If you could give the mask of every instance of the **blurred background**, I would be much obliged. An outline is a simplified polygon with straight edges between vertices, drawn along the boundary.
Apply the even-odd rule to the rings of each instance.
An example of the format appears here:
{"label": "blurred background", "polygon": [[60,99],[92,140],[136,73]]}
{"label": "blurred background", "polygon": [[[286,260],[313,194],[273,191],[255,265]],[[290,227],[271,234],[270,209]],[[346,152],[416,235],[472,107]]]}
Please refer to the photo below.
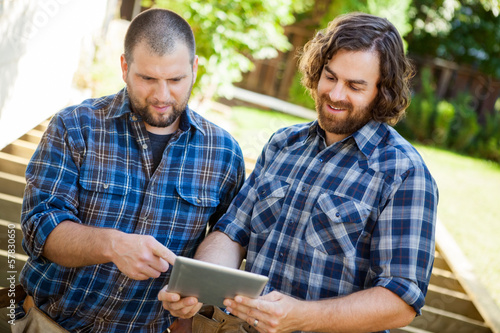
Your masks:
{"label": "blurred background", "polygon": [[[12,222],[18,224],[22,193],[14,195],[8,188],[14,179],[22,189],[24,166],[30,155],[17,156],[13,153],[31,146],[23,138],[57,111],[68,105],[80,103],[83,99],[116,93],[123,86],[119,58],[123,50],[123,37],[131,18],[149,7],[170,8],[185,17],[192,26],[196,36],[200,67],[190,106],[210,119],[229,130],[239,141],[246,157],[249,171],[263,146],[275,129],[295,123],[312,121],[315,117],[314,103],[306,90],[301,86],[296,61],[302,46],[337,15],[355,10],[385,17],[395,24],[404,40],[406,49],[417,70],[413,83],[413,98],[405,119],[395,127],[400,133],[417,146],[437,181],[440,189],[439,220],[442,227],[438,248],[448,267],[435,266],[435,275],[446,281],[448,268],[462,286],[451,291],[447,289],[427,303],[433,308],[441,309],[438,303],[456,304],[469,299],[481,314],[461,313],[463,332],[498,332],[500,293],[500,122],[500,0],[251,0],[14,0],[0,0],[0,229],[0,241],[6,245],[7,226]],[[1,166],[11,159],[16,161],[17,175],[13,176]],[[428,320],[418,328],[429,333],[432,320]],[[1,246],[0,267],[4,267],[6,246]],[[20,241],[22,234],[18,231],[20,264],[23,257]],[[470,319],[476,325],[469,328],[463,322]],[[447,322],[449,332],[460,332]],[[484,313],[483,307],[492,309],[492,314]],[[430,290],[430,294],[439,292],[439,286]]]}

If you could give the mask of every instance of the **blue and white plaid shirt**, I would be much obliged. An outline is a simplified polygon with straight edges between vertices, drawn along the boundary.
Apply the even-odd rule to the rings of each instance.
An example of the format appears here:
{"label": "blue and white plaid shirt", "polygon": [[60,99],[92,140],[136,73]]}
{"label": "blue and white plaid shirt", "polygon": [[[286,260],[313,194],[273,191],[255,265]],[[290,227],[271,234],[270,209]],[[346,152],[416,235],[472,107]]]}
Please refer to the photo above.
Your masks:
{"label": "blue and white plaid shirt", "polygon": [[177,255],[192,256],[205,234],[209,222],[212,226],[225,211],[244,181],[244,162],[240,147],[228,133],[203,118],[188,108],[181,117],[180,129],[174,134],[168,145],[158,168],[153,172],[153,157],[147,132],[141,118],[130,110],[128,96],[125,89],[115,95],[85,101],[80,105],[66,108],[54,116],[26,171],[27,184],[22,211],[23,246],[29,258],[21,274],[21,282],[38,307],[71,332],[163,332],[174,319],[163,308],[157,297],[159,290],[167,283],[170,271],[158,278],[141,281],[131,280],[119,271],[113,263],[76,268],[66,268],[50,262],[42,256],[42,250],[48,235],[61,221],[68,220],[96,227],[113,228],[126,232],[153,236]]}
{"label": "blue and white plaid shirt", "polygon": [[226,213],[216,225],[214,229],[224,232],[247,249],[246,270],[268,276],[270,280],[263,293],[275,290],[306,300],[319,300],[348,294],[375,286],[383,286],[398,295],[418,312],[423,306],[434,258],[436,214],[438,197],[437,186],[418,152],[390,126],[372,121],[347,138],[330,146],[325,146],[324,133],[316,122],[293,126],[277,131],[265,146],[254,170],[245,183]]}

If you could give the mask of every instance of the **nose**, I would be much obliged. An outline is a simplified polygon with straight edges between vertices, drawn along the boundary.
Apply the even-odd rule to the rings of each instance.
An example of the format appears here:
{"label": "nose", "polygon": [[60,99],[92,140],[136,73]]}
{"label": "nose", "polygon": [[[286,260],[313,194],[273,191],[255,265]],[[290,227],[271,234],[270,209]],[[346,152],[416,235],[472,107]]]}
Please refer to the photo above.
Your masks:
{"label": "nose", "polygon": [[341,101],[345,99],[346,98],[346,94],[344,86],[339,82],[335,82],[330,90],[329,95],[330,100],[335,101]]}
{"label": "nose", "polygon": [[169,100],[170,94],[170,88],[168,84],[168,82],[159,80],[155,88],[153,96],[155,99],[161,102],[165,102]]}

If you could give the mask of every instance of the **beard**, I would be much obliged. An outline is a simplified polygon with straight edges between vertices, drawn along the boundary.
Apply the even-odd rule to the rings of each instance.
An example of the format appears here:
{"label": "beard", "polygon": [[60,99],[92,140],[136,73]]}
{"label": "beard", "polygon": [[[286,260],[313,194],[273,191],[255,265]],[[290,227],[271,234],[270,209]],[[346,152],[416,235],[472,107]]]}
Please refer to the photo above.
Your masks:
{"label": "beard", "polygon": [[[136,113],[141,116],[143,121],[150,126],[163,128],[168,127],[176,121],[186,109],[192,90],[192,86],[180,102],[173,100],[163,102],[156,99],[146,99],[144,102],[134,94],[134,90],[130,88],[130,85],[127,85],[127,89],[131,105],[131,109]],[[153,110],[149,108],[152,106],[172,106],[171,112],[163,115],[158,114]]]}
{"label": "beard", "polygon": [[[339,135],[348,135],[353,134],[369,122],[372,118],[372,114],[371,112],[376,103],[376,98],[368,105],[361,106],[356,108],[349,101],[331,101],[326,95],[322,95],[317,98],[315,102],[318,115],[318,122],[321,128],[327,132]],[[337,115],[330,113],[326,111],[327,105],[337,108],[345,109],[347,114]]]}

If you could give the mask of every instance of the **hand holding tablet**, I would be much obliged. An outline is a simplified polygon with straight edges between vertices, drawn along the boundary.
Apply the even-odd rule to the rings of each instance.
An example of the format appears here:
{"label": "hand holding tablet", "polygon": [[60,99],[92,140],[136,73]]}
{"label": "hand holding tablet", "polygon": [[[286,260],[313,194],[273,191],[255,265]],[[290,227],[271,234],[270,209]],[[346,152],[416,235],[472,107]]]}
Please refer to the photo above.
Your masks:
{"label": "hand holding tablet", "polygon": [[189,258],[178,256],[175,261],[168,286],[166,291],[177,293],[184,297],[193,296],[198,298],[199,302],[223,307],[223,300],[227,298],[231,299],[238,295],[254,298],[258,297],[262,291],[268,280],[268,277],[240,270],[214,264]]}

